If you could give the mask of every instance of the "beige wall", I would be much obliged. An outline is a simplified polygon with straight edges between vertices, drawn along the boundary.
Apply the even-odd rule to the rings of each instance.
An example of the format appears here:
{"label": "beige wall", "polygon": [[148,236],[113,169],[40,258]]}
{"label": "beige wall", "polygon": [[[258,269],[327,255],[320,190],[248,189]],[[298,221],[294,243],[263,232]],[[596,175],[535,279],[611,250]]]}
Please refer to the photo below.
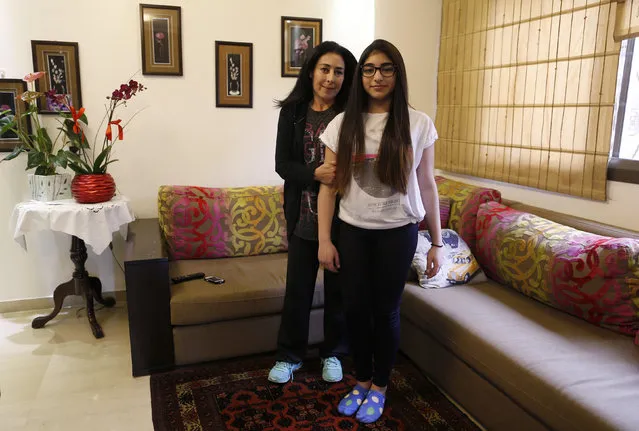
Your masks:
{"label": "beige wall", "polygon": [[375,17],[375,37],[388,40],[397,46],[401,53],[406,64],[409,83],[409,91],[410,103],[415,109],[425,112],[434,119],[436,111],[437,89],[437,78],[442,0],[376,0]]}
{"label": "beige wall", "polygon": [[[125,141],[116,147],[116,157],[121,160],[110,168],[120,192],[130,198],[136,215],[140,217],[155,217],[157,189],[161,184],[180,184],[214,186],[241,186],[282,183],[274,170],[275,135],[278,112],[273,105],[273,98],[283,98],[295,83],[294,79],[280,77],[280,16],[318,17],[324,19],[323,40],[336,40],[352,50],[356,57],[374,38],[375,0],[315,0],[302,2],[291,0],[193,0],[185,2],[173,0],[161,4],[182,5],[184,77],[137,77],[149,90],[131,103],[128,113],[145,108],[131,124],[125,135]],[[83,101],[92,126],[100,120],[106,95],[141,68],[139,17],[139,3],[128,0],[113,0],[108,2],[69,0],[30,0],[28,7],[14,0],[0,0],[0,69],[6,70],[7,77],[20,78],[32,70],[30,40],[35,39],[79,42],[79,50]],[[28,237],[29,251],[24,251],[14,242],[7,228],[14,205],[26,197],[25,159],[0,164],[0,301],[50,296],[55,286],[69,278],[72,268],[68,255],[70,239],[64,235],[42,234]],[[254,43],[254,109],[215,109],[214,44],[216,40],[250,42]],[[107,291],[123,289],[120,271],[108,251],[99,256],[90,255],[88,269],[99,274]]]}
{"label": "beige wall", "polygon": [[[116,149],[120,161],[112,170],[120,191],[131,199],[134,210],[139,217],[155,217],[157,187],[162,184],[188,184],[226,186],[282,183],[272,169],[277,112],[272,106],[272,99],[286,95],[294,80],[280,77],[280,15],[319,17],[324,18],[324,39],[335,39],[351,49],[357,58],[373,38],[385,38],[397,45],[407,63],[411,104],[434,118],[436,111],[436,88],[441,9],[441,0],[316,0],[304,2],[281,0],[266,2],[255,0],[195,0],[188,2],[169,1],[162,4],[182,4],[184,65],[185,75],[181,77],[139,77],[150,88],[131,107],[146,107],[127,133],[125,142]],[[8,77],[21,77],[32,69],[30,39],[79,41],[84,103],[93,122],[98,118],[103,98],[111,89],[140,68],[138,4],[125,0],[99,2],[32,0],[28,9],[12,0],[0,0],[0,40],[8,41],[0,51],[0,69],[5,69]],[[14,241],[6,228],[14,205],[26,197],[26,178],[23,161],[0,164],[0,301],[50,296],[54,287],[69,277],[72,265],[68,258],[69,238],[63,235],[45,234],[28,237],[29,251],[24,251]],[[448,175],[466,182],[496,187],[507,198],[632,229],[639,229],[639,186],[611,182],[609,189],[610,202],[598,203],[479,179]],[[254,43],[254,110],[216,109],[214,87],[214,40],[246,41]],[[100,256],[90,255],[88,268],[100,276],[107,290],[123,290],[121,271],[107,252]]]}

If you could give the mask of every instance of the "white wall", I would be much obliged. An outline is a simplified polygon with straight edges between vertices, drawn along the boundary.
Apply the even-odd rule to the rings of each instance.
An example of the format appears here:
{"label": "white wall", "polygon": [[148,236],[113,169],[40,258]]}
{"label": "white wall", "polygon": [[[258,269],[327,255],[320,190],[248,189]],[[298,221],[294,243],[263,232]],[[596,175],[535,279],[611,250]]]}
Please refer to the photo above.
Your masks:
{"label": "white wall", "polygon": [[425,112],[434,120],[436,112],[437,92],[437,75],[439,52],[439,42],[441,30],[441,20],[442,0],[376,0],[375,17],[375,37],[388,40],[396,46],[402,54],[407,69],[410,103],[415,109]]}
{"label": "white wall", "polygon": [[[281,180],[274,171],[275,134],[278,111],[273,106],[273,98],[283,98],[293,86],[294,78],[280,78],[280,16],[321,17],[324,21],[324,40],[336,40],[351,50],[357,58],[374,37],[375,0],[315,0],[302,2],[291,0],[191,0],[186,2],[165,0],[160,4],[182,5],[184,77],[166,77],[136,76],[149,89],[131,103],[123,119],[140,108],[146,108],[131,124],[115,153],[119,161],[110,169],[120,192],[131,199],[137,217],[153,217],[157,215],[156,200],[158,187],[163,184],[183,184],[213,186],[236,186],[280,184]],[[91,124],[95,125],[103,111],[102,104],[111,91],[141,68],[139,16],[139,2],[116,0],[105,2],[73,0],[30,0],[28,7],[14,0],[0,0],[0,68],[7,70],[7,77],[20,78],[32,70],[30,41],[36,39],[78,42],[83,100]],[[0,164],[0,301],[51,296],[54,286],[70,277],[72,265],[68,258],[69,238],[62,235],[44,234],[27,237],[29,249],[26,253],[13,240],[6,228],[14,205],[26,196],[26,177],[24,159]],[[253,109],[215,109],[215,93],[214,44],[215,40],[253,42],[254,80]],[[109,251],[100,256],[90,256],[89,268],[99,273],[107,291],[123,289],[118,267],[115,272]]]}

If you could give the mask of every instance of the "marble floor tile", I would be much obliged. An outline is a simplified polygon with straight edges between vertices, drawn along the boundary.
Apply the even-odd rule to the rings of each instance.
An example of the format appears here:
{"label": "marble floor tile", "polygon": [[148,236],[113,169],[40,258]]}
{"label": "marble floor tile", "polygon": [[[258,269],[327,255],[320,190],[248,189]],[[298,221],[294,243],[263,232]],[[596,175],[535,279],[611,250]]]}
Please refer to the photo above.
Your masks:
{"label": "marble floor tile", "polygon": [[127,310],[125,305],[118,304],[112,309],[96,307],[96,315],[105,332],[105,338],[98,340],[94,338],[86,318],[86,309],[78,307],[66,308],[42,329],[31,329],[31,322],[34,317],[48,314],[49,310],[45,310],[0,314],[0,429],[21,431],[42,430],[87,430],[91,431],[114,430],[152,430],[149,377],[132,378],[131,368]]}

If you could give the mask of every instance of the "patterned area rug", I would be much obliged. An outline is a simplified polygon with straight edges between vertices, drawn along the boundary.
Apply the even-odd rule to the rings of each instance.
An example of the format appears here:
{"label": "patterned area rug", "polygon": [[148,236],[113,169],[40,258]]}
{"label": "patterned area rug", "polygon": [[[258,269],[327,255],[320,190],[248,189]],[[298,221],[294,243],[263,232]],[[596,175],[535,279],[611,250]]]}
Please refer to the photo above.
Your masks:
{"label": "patterned area rug", "polygon": [[[357,430],[404,430],[408,431],[435,430],[475,431],[480,429],[427,380],[406,357],[399,355],[389,388],[384,415],[375,424],[361,425],[353,418],[339,415],[336,408],[338,402],[356,382],[351,374],[346,374],[342,382],[331,384],[322,381],[319,359],[311,359],[305,362],[304,367],[295,373],[294,381],[283,385],[272,384],[266,379],[273,362],[273,355],[262,355],[252,357],[230,360],[153,375],[151,380],[152,413],[155,430],[185,431],[260,430],[320,431]],[[349,362],[344,364],[345,370],[351,370]]]}

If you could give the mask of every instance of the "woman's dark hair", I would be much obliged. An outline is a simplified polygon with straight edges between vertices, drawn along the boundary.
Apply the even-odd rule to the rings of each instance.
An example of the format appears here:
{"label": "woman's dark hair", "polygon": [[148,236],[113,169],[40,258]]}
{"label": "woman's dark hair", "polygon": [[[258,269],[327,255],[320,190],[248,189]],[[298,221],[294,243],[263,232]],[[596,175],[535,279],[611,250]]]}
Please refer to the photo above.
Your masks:
{"label": "woman's dark hair", "polygon": [[313,84],[311,76],[320,58],[327,53],[335,53],[341,56],[344,62],[344,80],[340,91],[337,95],[333,108],[338,112],[342,112],[349,94],[351,85],[357,64],[356,57],[347,49],[333,41],[325,41],[312,49],[307,59],[303,64],[294,87],[289,95],[283,100],[277,100],[276,105],[280,108],[291,104],[304,103],[310,102],[313,98]]}
{"label": "woman's dark hair", "polygon": [[381,140],[376,168],[376,172],[380,181],[405,195],[407,191],[408,178],[413,162],[413,152],[410,131],[410,125],[408,105],[408,89],[405,64],[399,50],[392,44],[386,40],[378,39],[368,46],[361,55],[351,90],[345,110],[344,117],[339,136],[338,147],[336,177],[336,187],[339,193],[343,195],[347,189],[353,174],[353,154],[360,155],[365,153],[364,130],[364,119],[362,113],[367,112],[369,97],[363,86],[361,68],[370,55],[376,52],[381,52],[388,56],[396,68],[395,77],[395,87],[392,95],[388,119]]}

